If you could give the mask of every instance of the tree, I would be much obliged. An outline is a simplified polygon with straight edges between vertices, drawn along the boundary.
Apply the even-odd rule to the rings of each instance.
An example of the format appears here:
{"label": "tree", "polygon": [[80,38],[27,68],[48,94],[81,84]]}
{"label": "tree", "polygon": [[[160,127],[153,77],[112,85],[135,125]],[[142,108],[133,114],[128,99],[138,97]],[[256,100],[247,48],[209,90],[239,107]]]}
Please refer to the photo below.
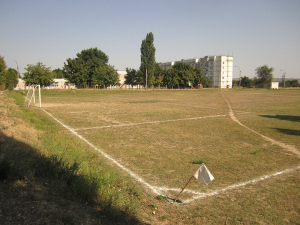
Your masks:
{"label": "tree", "polygon": [[155,84],[154,83],[155,62],[155,52],[156,50],[153,43],[154,41],[154,36],[152,32],[151,32],[147,34],[146,37],[142,42],[140,50],[141,52],[141,60],[140,71],[142,72],[145,82],[145,87],[147,90],[148,82],[149,80],[151,85]]}
{"label": "tree", "polygon": [[195,69],[194,67],[194,73],[195,71],[194,75],[194,79],[193,86],[195,87],[202,83],[203,83],[204,78],[202,70],[200,67],[196,67]]}
{"label": "tree", "polygon": [[241,78],[241,86],[244,87],[252,87],[253,85],[253,80],[246,76],[242,77]]}
{"label": "tree", "polygon": [[28,71],[24,73],[23,79],[26,83],[28,85],[35,85],[48,86],[53,83],[53,81],[51,69],[50,67],[47,67],[40,62],[39,61],[36,65],[30,64],[27,65],[27,68],[24,69]]}
{"label": "tree", "polygon": [[133,86],[138,84],[138,71],[134,69],[128,68],[126,68],[126,72],[127,74],[125,76],[125,84]]}
{"label": "tree", "polygon": [[179,86],[180,82],[179,83],[180,79],[178,74],[176,69],[175,71],[172,67],[172,69],[169,69],[165,71],[163,79],[163,83],[167,86],[172,88],[172,90],[175,86]]}
{"label": "tree", "polygon": [[160,66],[158,63],[155,63],[154,79],[154,85],[159,87],[160,89],[160,87],[163,83],[164,71]]}
{"label": "tree", "polygon": [[91,85],[98,85],[102,86],[109,85],[114,85],[119,83],[119,79],[116,70],[111,66],[107,64],[109,59],[109,58],[105,53],[100,50],[96,48],[89,48],[91,49],[86,49],[77,54],[77,58],[72,59],[70,58],[66,59],[67,63],[64,63],[63,69],[65,78],[67,78],[70,82],[75,83],[78,87],[82,86]]}
{"label": "tree", "polygon": [[174,72],[177,73],[177,74],[179,78],[179,84],[184,87],[186,87],[190,85],[190,83],[194,83],[194,68],[190,65],[187,64],[183,62],[176,62],[173,67]]}
{"label": "tree", "polygon": [[5,61],[4,62],[4,57],[0,56],[0,90],[5,90],[6,86],[6,66],[7,68]]}
{"label": "tree", "polygon": [[62,69],[58,68],[53,70],[52,71],[52,77],[55,78],[64,78],[64,74]]}
{"label": "tree", "polygon": [[120,84],[119,75],[116,70],[115,70],[113,66],[109,65],[108,64],[105,68],[105,74],[106,74],[104,82],[107,86],[109,85],[113,86],[118,85]]}
{"label": "tree", "polygon": [[8,68],[8,70],[6,72],[6,86],[9,90],[13,90],[16,86],[18,83],[18,74],[17,70],[16,70],[12,68]]}
{"label": "tree", "polygon": [[272,67],[270,68],[266,65],[259,67],[255,70],[257,75],[254,79],[255,85],[260,88],[269,88],[271,87],[271,83],[273,79],[273,74],[274,68]]}
{"label": "tree", "polygon": [[203,87],[205,88],[209,88],[213,86],[213,84],[212,80],[207,77],[203,77],[202,82]]}

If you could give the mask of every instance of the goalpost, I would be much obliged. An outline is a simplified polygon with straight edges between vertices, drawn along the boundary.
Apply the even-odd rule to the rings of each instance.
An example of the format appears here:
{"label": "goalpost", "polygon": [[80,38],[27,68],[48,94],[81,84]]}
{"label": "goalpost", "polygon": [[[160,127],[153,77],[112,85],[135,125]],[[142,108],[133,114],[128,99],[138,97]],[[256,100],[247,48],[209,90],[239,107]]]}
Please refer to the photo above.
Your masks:
{"label": "goalpost", "polygon": [[27,94],[25,98],[24,104],[28,107],[31,105],[35,106],[36,100],[36,98],[35,93],[37,88],[38,90],[38,94],[39,106],[41,109],[41,90],[40,85],[33,85],[29,86]]}

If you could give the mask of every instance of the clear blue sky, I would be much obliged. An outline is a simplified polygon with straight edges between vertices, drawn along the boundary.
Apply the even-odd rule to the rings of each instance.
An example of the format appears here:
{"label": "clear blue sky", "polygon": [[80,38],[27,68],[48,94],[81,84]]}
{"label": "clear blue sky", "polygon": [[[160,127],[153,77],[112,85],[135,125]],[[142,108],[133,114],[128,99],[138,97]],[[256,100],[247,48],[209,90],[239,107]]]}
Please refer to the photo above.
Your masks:
{"label": "clear blue sky", "polygon": [[[140,64],[140,46],[147,33],[153,32],[156,51],[156,62],[172,61],[209,55],[233,54],[235,66],[241,67],[242,76],[254,77],[256,68],[266,64],[270,67],[274,67],[274,77],[281,78],[283,68],[289,78],[300,78],[300,0],[205,0],[98,0],[0,0],[0,55],[4,57],[8,67],[17,68],[14,59],[18,61],[21,73],[25,72],[26,64],[35,64],[39,61],[52,69],[62,68],[67,58],[75,58],[77,53],[84,49],[96,47],[106,53],[109,57],[109,63],[119,70],[123,70],[127,67],[137,69]],[[239,77],[239,69],[234,67],[234,78]]]}

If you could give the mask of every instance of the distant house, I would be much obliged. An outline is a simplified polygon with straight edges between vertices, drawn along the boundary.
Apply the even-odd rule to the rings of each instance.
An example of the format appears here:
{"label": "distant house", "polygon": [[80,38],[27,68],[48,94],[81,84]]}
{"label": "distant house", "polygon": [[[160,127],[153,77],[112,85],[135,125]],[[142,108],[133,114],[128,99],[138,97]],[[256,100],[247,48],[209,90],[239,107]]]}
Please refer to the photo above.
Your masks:
{"label": "distant house", "polygon": [[271,89],[279,89],[279,82],[271,82]]}
{"label": "distant house", "polygon": [[54,80],[53,78],[53,82],[49,87],[49,89],[75,89],[76,87],[74,83],[69,83],[67,79],[63,78],[55,78]]}

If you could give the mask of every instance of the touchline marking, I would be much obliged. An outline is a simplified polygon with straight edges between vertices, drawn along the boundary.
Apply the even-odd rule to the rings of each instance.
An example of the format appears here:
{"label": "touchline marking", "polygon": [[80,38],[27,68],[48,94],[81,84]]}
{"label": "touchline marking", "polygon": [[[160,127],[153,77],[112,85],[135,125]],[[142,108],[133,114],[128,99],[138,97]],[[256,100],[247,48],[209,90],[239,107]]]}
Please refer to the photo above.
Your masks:
{"label": "touchline marking", "polygon": [[149,188],[152,192],[158,195],[160,194],[159,190],[151,185],[145,181],[143,179],[121,164],[104,152],[91,143],[80,135],[75,132],[75,131],[64,124],[57,119],[51,114],[43,109],[42,110],[57,122],[76,136],[82,140],[95,150],[102,154],[103,156],[111,161],[119,167],[128,173],[135,179],[141,183],[145,186]]}
{"label": "touchline marking", "polygon": [[100,126],[94,127],[82,128],[72,129],[75,131],[83,130],[96,129],[108,128],[117,127],[135,126],[139,125],[150,124],[155,124],[169,122],[183,121],[190,120],[194,120],[210,118],[221,117],[229,116],[228,114],[224,114],[222,115],[216,115],[200,117],[186,118],[182,119],[166,120],[162,121],[158,121],[144,122],[138,123],[120,124],[114,125]]}

